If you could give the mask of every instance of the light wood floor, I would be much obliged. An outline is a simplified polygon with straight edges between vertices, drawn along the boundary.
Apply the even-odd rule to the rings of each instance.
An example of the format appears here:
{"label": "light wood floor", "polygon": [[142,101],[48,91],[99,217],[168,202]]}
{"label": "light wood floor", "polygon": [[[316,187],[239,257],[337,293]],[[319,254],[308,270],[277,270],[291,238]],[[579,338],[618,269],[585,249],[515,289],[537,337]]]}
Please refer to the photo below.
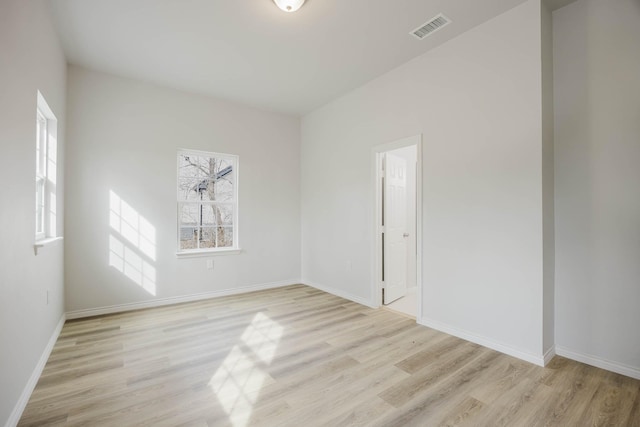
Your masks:
{"label": "light wood floor", "polygon": [[640,381],[557,357],[548,368],[542,368],[416,324],[413,320],[386,310],[374,310],[301,285],[272,290],[140,311],[67,322],[22,417],[19,425],[154,426],[344,426],[351,425],[374,426],[640,426]]}

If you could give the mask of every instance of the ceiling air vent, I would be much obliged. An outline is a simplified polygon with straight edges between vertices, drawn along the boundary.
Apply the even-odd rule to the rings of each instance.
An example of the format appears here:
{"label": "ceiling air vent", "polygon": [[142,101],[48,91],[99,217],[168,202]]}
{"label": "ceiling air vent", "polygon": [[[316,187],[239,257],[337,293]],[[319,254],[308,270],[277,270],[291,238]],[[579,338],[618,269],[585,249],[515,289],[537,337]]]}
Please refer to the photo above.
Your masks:
{"label": "ceiling air vent", "polygon": [[420,40],[448,25],[452,21],[442,14],[438,14],[438,15],[419,27],[413,30],[410,34]]}

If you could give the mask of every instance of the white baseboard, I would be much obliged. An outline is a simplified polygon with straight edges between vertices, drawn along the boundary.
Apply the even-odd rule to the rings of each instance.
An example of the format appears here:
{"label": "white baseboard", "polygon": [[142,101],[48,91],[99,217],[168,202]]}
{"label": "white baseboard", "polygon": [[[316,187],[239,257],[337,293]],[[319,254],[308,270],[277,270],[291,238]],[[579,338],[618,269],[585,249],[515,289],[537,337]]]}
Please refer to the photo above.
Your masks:
{"label": "white baseboard", "polygon": [[571,359],[599,368],[637,379],[640,379],[640,368],[627,365],[611,361],[595,356],[573,351],[560,346],[556,346],[556,353],[557,355]]}
{"label": "white baseboard", "polygon": [[108,306],[88,309],[76,310],[65,313],[67,319],[75,319],[107,314],[123,312],[141,309],[157,307],[174,304],[201,300],[245,293],[287,286],[301,283],[301,280],[289,280],[241,287],[188,295],[155,299],[146,301]]}
{"label": "white baseboard", "polygon": [[417,323],[463,339],[483,346],[529,362],[540,366],[544,366],[545,362],[543,355],[536,355],[493,340],[476,334],[471,332],[447,325],[443,323],[425,318],[418,319]]}
{"label": "white baseboard", "polygon": [[317,289],[352,301],[366,306],[372,308],[379,308],[374,305],[368,300],[351,294],[342,290],[328,286],[312,282],[307,280],[303,280],[302,283],[306,285]]}
{"label": "white baseboard", "polygon": [[25,387],[9,418],[4,427],[15,427],[18,423],[34,389],[40,377],[52,350],[58,338],[66,320],[65,314],[63,313],[44,350]]}
{"label": "white baseboard", "polygon": [[543,358],[544,362],[544,366],[546,366],[553,358],[557,354],[555,346],[551,346],[545,353]]}

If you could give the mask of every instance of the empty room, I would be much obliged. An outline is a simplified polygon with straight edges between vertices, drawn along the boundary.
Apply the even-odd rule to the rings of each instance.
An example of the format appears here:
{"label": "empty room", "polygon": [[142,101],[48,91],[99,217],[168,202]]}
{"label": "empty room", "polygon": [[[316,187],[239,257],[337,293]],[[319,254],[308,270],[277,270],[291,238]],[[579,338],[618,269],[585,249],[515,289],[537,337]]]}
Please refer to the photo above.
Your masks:
{"label": "empty room", "polygon": [[590,426],[640,426],[640,0],[0,0],[0,225],[0,426]]}

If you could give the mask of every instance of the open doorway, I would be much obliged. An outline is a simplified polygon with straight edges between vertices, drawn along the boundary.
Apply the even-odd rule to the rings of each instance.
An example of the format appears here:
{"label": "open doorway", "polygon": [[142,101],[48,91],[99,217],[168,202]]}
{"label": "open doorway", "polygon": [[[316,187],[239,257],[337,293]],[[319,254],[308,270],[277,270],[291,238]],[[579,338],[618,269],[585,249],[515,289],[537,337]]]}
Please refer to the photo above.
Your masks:
{"label": "open doorway", "polygon": [[421,140],[420,135],[374,147],[376,204],[375,227],[376,253],[375,294],[380,305],[418,319],[420,315],[422,293],[421,286],[420,249],[421,245],[420,226],[420,210]]}

